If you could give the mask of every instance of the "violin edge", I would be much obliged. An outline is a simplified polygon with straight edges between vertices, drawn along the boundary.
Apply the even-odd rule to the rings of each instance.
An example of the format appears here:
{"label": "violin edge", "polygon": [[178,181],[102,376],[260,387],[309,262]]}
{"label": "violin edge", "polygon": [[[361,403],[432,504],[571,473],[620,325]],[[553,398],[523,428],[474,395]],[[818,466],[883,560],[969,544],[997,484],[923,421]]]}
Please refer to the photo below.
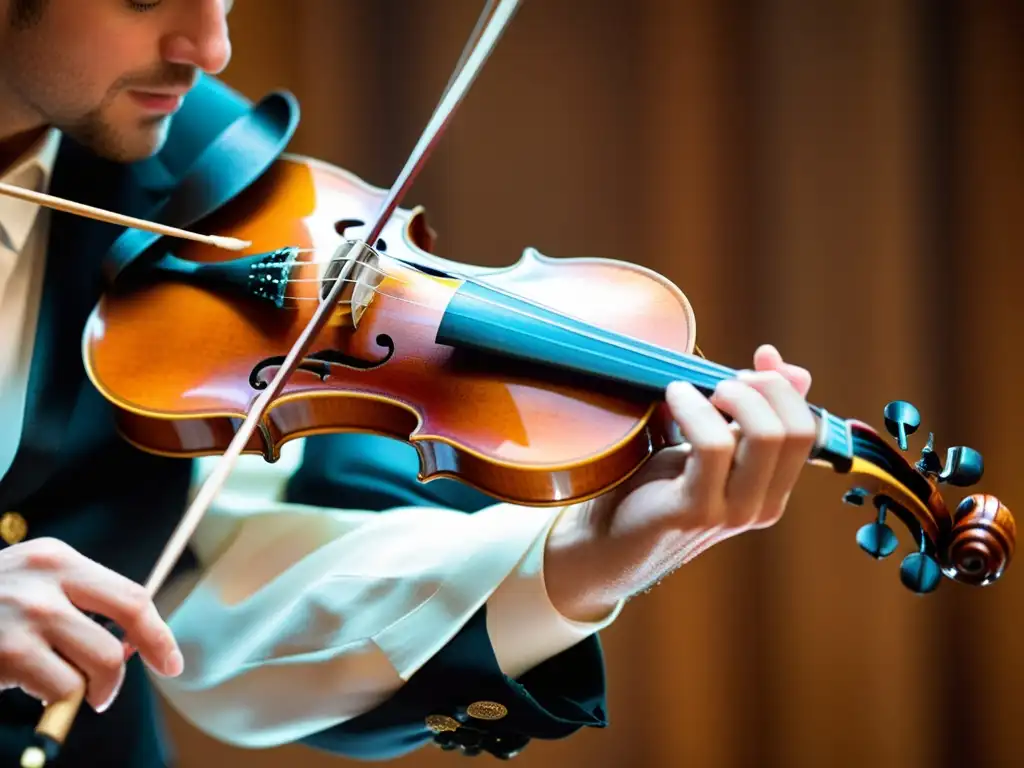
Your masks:
{"label": "violin edge", "polygon": [[[624,437],[597,453],[554,464],[535,464],[514,462],[486,455],[451,438],[420,431],[421,421],[409,406],[395,399],[349,392],[317,400],[329,400],[337,425],[323,419],[323,410],[313,419],[319,426],[296,425],[292,419],[310,407],[302,395],[284,396],[274,403],[256,434],[242,454],[259,456],[271,464],[279,460],[284,444],[305,438],[349,433],[374,435],[413,445],[419,458],[418,481],[425,484],[440,479],[452,479],[506,503],[537,507],[578,504],[609,492],[632,477],[661,446],[667,445],[669,431],[661,426],[659,403],[652,403],[647,412]],[[228,414],[164,417],[134,411],[108,399],[115,412],[118,433],[125,441],[140,451],[167,458],[195,459],[220,455],[230,442],[244,415]]]}

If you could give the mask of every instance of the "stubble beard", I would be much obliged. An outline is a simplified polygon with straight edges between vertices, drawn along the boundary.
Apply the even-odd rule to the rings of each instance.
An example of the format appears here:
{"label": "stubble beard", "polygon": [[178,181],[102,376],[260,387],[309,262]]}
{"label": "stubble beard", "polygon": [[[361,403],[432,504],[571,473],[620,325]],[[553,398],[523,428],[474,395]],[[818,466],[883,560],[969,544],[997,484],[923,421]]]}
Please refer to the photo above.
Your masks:
{"label": "stubble beard", "polygon": [[107,119],[106,102],[77,119],[57,124],[62,133],[101,157],[116,162],[128,163],[144,159],[159,151],[166,136],[169,116],[157,116],[139,117],[132,125],[118,126]]}

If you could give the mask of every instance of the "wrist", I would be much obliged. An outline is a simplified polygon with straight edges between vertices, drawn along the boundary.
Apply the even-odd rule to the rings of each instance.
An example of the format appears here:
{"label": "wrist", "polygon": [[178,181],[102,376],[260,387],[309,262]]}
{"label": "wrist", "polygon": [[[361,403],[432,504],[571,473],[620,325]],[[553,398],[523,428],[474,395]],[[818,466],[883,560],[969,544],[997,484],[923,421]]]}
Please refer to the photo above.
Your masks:
{"label": "wrist", "polygon": [[627,595],[621,578],[616,577],[614,564],[606,559],[608,547],[607,504],[600,498],[567,507],[559,517],[549,533],[545,544],[544,563],[545,582],[549,600],[557,611],[568,620],[581,623],[594,623],[602,621],[619,608]]}
{"label": "wrist", "polygon": [[[564,506],[557,510],[545,510],[546,523],[515,568],[487,600],[487,629],[495,656],[504,674],[516,679],[546,659],[554,657],[604,629],[616,620],[621,609],[621,603],[602,610],[588,610],[587,606],[560,599],[552,601],[548,585],[552,576],[548,571],[548,549],[552,534],[559,524],[563,524],[558,539],[574,526],[564,527],[567,512],[575,516],[576,511]],[[560,574],[556,574],[556,583],[565,583]]]}

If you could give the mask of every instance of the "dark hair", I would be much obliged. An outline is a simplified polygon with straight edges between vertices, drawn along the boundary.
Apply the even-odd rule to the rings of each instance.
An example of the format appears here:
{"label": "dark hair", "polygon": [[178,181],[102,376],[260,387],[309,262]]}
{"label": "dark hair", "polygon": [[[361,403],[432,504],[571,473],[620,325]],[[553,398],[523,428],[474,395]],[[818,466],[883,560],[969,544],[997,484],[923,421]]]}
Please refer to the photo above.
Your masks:
{"label": "dark hair", "polygon": [[30,27],[35,24],[41,19],[47,0],[12,0],[9,22],[14,28],[23,29]]}

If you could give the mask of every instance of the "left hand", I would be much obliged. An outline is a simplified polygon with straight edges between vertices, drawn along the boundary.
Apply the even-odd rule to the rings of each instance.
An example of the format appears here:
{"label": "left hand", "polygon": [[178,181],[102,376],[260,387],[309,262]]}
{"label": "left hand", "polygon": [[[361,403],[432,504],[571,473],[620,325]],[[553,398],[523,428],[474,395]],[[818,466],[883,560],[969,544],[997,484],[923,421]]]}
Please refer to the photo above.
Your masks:
{"label": "left hand", "polygon": [[[568,509],[549,538],[545,564],[545,580],[551,601],[565,616],[583,621],[595,620],[608,613],[620,600],[645,589],[712,546],[745,531],[761,529],[777,523],[784,513],[790,493],[807,461],[816,433],[816,425],[805,400],[812,378],[807,370],[785,362],[775,348],[765,344],[754,353],[754,368],[720,384],[709,399],[685,381],[671,384],[666,393],[666,404],[688,442],[656,453],[630,480],[603,496]],[[734,419],[731,426],[721,413]]]}

